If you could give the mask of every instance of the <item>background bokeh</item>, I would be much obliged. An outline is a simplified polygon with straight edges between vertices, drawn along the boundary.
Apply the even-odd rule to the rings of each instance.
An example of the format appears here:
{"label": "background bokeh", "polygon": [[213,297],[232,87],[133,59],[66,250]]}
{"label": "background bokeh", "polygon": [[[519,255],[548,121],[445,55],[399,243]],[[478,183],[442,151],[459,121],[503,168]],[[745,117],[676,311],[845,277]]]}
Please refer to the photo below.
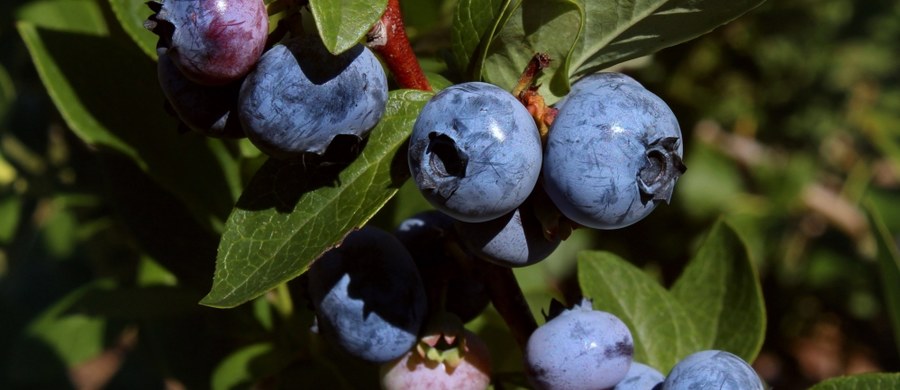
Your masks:
{"label": "background bokeh", "polygon": [[[666,284],[674,281],[705,230],[721,216],[740,231],[760,271],[768,317],[767,340],[754,366],[774,388],[802,388],[837,375],[873,371],[900,371],[900,356],[879,277],[868,213],[879,215],[890,231],[900,233],[900,2],[884,0],[770,1],[737,20],[698,39],[625,64],[622,68],[668,102],[679,117],[684,135],[687,172],[679,183],[671,205],[659,208],[650,218],[623,230],[596,232],[578,231],[549,261],[517,273],[525,291],[536,302],[550,297],[567,298],[577,295],[573,281],[574,252],[587,248],[609,250],[639,265]],[[104,384],[132,388],[205,388],[228,348],[265,335],[274,325],[264,300],[227,312],[194,304],[208,290],[217,239],[212,231],[184,227],[195,223],[178,200],[146,176],[133,163],[105,150],[93,150],[71,133],[42,85],[14,22],[36,4],[26,0],[6,0],[0,3],[0,388],[30,385],[61,387]],[[451,1],[403,1],[415,51],[439,59],[445,49]],[[168,236],[190,237],[190,248],[175,248],[197,256],[191,288],[102,295],[106,284],[176,283],[156,257]],[[405,194],[406,204],[391,204],[377,220],[386,226],[418,206]],[[444,68],[441,61],[423,60],[424,68],[439,72]],[[143,208],[171,210],[165,217],[141,214]],[[276,363],[260,361],[260,370],[275,369]],[[248,177],[258,164],[244,165]],[[533,302],[536,314],[547,305]],[[147,222],[135,228],[135,218]],[[83,299],[92,293],[101,299]]]}

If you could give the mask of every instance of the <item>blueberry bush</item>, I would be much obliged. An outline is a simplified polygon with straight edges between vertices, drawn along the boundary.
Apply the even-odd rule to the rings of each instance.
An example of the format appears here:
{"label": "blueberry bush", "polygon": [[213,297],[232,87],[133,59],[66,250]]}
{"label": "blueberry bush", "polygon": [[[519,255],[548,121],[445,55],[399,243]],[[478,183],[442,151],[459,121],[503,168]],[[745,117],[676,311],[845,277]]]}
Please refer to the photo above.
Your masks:
{"label": "blueberry bush", "polygon": [[638,2],[505,0],[11,0],[0,4],[0,351],[0,388],[154,388],[619,389],[752,388],[900,388],[900,166],[900,81],[895,65],[900,59],[900,6],[890,1],[647,0]]}

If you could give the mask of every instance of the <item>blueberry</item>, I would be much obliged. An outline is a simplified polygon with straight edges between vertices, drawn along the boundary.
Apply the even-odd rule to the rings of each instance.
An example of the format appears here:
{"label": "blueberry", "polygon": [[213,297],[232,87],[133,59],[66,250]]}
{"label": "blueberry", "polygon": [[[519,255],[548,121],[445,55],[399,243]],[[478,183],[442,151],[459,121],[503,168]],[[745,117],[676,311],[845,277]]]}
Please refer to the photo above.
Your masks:
{"label": "blueberry", "polygon": [[157,53],[167,53],[188,79],[203,85],[220,85],[235,81],[247,74],[256,63],[264,49],[268,32],[268,16],[263,0],[167,0],[161,3],[154,1],[146,3],[155,13],[145,22],[145,26],[160,37]]}
{"label": "blueberry", "polygon": [[309,271],[309,294],[316,312],[318,330],[324,337],[334,342],[352,355],[371,362],[382,363],[400,357],[414,345],[426,314],[424,287],[410,255],[398,240],[388,233],[376,228],[367,227],[350,233],[339,246],[327,252],[312,264]]}
{"label": "blueberry", "polygon": [[620,382],[626,375],[632,362],[633,350],[633,338],[627,326],[617,317],[609,313],[592,309],[590,301],[584,300],[581,304],[564,311],[534,331],[528,340],[525,351],[526,372],[537,389],[563,389],[570,390],[611,388]]}
{"label": "blueberry", "polygon": [[467,322],[478,316],[489,305],[489,296],[484,282],[474,271],[472,265],[474,260],[466,253],[459,249],[454,229],[455,220],[439,211],[432,210],[419,213],[403,221],[394,232],[397,237],[409,251],[415,262],[425,284],[429,302],[439,303],[443,302],[445,310],[456,315],[463,322]]}
{"label": "blueberry", "polygon": [[480,82],[469,82],[448,87],[437,94],[428,102],[418,116],[410,138],[408,161],[413,178],[426,199],[438,209],[459,220],[470,222],[482,222],[498,218],[512,211],[525,201],[537,182],[541,165],[541,140],[533,119],[525,107],[508,92],[496,86]]}
{"label": "blueberry", "polygon": [[670,108],[659,98],[628,76],[616,73],[598,73],[584,78],[575,83],[570,93],[557,104],[558,114],[551,126],[544,155],[543,175],[546,192],[564,215],[578,224],[599,229],[616,229],[632,224],[644,218],[661,202],[669,202],[677,178],[686,170],[682,162],[681,132],[676,118]]}
{"label": "blueberry", "polygon": [[529,207],[523,206],[499,218],[485,222],[475,223],[458,222],[457,227],[461,242],[471,251],[480,257],[496,264],[511,267],[520,267],[534,264],[544,259],[552,253],[560,243],[560,239],[548,240],[543,234],[541,225]]}
{"label": "blueberry", "polygon": [[659,385],[665,380],[665,376],[655,369],[642,363],[632,362],[632,363],[626,375],[612,390],[650,390]]}
{"label": "blueberry", "polygon": [[236,82],[222,86],[207,86],[194,83],[185,77],[174,64],[168,54],[164,53],[159,56],[158,68],[158,78],[163,92],[168,102],[179,118],[187,127],[202,134],[215,137],[242,137],[244,134],[237,115],[237,102],[240,83]]}
{"label": "blueberry", "polygon": [[385,73],[374,54],[360,44],[338,55],[330,54],[316,35],[293,39],[273,47],[262,56],[255,70],[248,75],[240,91],[239,102],[241,121],[249,139],[266,154],[281,159],[297,159],[305,153],[323,154],[336,136],[343,135],[361,139],[377,124],[384,112],[388,87]]}
{"label": "blueberry", "polygon": [[741,390],[764,389],[762,381],[750,365],[739,357],[727,351],[713,350],[705,350],[689,355],[676,364],[665,379],[662,390],[712,389],[731,390]]}

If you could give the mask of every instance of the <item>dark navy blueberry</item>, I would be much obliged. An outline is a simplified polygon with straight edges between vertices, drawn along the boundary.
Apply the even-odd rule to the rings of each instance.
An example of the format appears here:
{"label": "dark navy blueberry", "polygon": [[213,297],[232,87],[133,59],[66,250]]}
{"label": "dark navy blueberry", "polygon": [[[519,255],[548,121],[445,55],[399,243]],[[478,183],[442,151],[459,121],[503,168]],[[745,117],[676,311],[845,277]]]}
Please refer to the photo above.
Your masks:
{"label": "dark navy blueberry", "polygon": [[426,314],[426,304],[423,284],[410,255],[399,241],[392,235],[376,228],[367,227],[350,233],[339,246],[327,252],[312,264],[309,271],[309,294],[316,312],[318,329],[320,333],[352,355],[371,362],[383,363],[402,356],[414,345]]}
{"label": "dark navy blueberry", "polygon": [[309,36],[291,40],[282,45],[275,45],[263,55],[254,71],[249,74],[240,91],[239,104],[242,124],[249,139],[264,152],[271,156],[286,160],[297,159],[305,153],[323,154],[337,135],[348,135],[363,139],[382,117],[387,100],[388,88],[384,71],[374,54],[362,45],[358,45],[336,56],[328,52],[318,37]]}
{"label": "dark navy blueberry", "polygon": [[484,281],[474,272],[471,266],[474,259],[459,248],[454,228],[455,220],[445,214],[435,210],[431,210],[419,213],[403,221],[394,232],[397,237],[409,251],[415,261],[426,287],[429,302],[445,304],[443,309],[458,316],[461,321],[465,323],[477,317],[488,306],[489,298]]}
{"label": "dark navy blueberry", "polygon": [[662,390],[683,390],[706,389],[729,390],[761,390],[765,388],[762,381],[750,365],[739,357],[727,351],[713,350],[706,350],[689,355],[675,365],[666,378]]}
{"label": "dark navy blueberry", "polygon": [[459,220],[470,222],[482,222],[501,217],[519,206],[530,195],[540,173],[541,161],[541,140],[533,119],[525,107],[508,92],[496,86],[480,82],[469,82],[448,87],[433,97],[425,106],[417,118],[410,140],[408,159],[413,178],[426,199],[438,209]]}
{"label": "dark navy blueberry", "polygon": [[551,127],[544,155],[543,175],[546,192],[564,215],[579,224],[597,229],[616,229],[632,224],[644,218],[661,202],[669,202],[676,180],[685,170],[682,160],[681,131],[675,115],[662,100],[628,76],[616,73],[598,73],[584,78],[575,83],[570,93],[556,105],[559,111]]}
{"label": "dark navy blueberry", "polygon": [[536,389],[590,390],[611,388],[620,382],[626,375],[631,365],[634,347],[631,333],[625,324],[617,317],[607,312],[593,310],[590,301],[584,299],[580,304],[559,314],[533,332],[526,345],[525,354],[526,373]]}
{"label": "dark navy blueberry", "polygon": [[240,83],[236,82],[222,86],[207,86],[194,83],[185,77],[174,64],[166,53],[159,55],[158,70],[158,76],[161,88],[170,105],[182,122],[189,128],[205,135],[216,137],[244,137],[237,112],[237,102]]}
{"label": "dark navy blueberry", "polygon": [[510,267],[521,267],[537,263],[550,255],[560,243],[560,239],[548,240],[543,234],[540,222],[534,216],[530,208],[520,207],[512,212],[491,221],[476,223],[459,222],[457,226],[461,242],[471,251],[480,257],[499,265]]}
{"label": "dark navy blueberry", "polygon": [[155,12],[145,23],[145,27],[157,34],[160,38],[158,49],[159,54],[167,53],[188,79],[203,85],[222,85],[238,80],[249,72],[260,57],[264,49],[268,32],[268,15],[263,0],[167,0],[163,2],[150,1],[147,5]]}
{"label": "dark navy blueberry", "polygon": [[633,362],[626,375],[612,390],[650,390],[657,386],[662,384],[665,379],[664,375],[655,369],[642,363]]}

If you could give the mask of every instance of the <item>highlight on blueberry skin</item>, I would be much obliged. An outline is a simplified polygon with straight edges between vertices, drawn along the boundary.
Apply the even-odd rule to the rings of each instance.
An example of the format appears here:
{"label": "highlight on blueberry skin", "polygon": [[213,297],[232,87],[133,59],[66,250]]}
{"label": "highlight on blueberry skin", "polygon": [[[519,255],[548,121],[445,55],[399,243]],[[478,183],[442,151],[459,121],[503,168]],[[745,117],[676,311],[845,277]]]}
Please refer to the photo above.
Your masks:
{"label": "highlight on blueberry skin", "polygon": [[568,95],[557,104],[559,111],[550,129],[544,156],[543,174],[545,190],[559,210],[567,217],[580,225],[600,229],[615,229],[630,225],[646,217],[662,202],[669,202],[677,180],[686,169],[682,161],[682,135],[677,119],[665,102],[630,77],[617,73],[597,73],[577,81]]}
{"label": "highlight on blueberry skin", "polygon": [[408,161],[412,176],[423,195],[434,207],[461,221],[470,222],[482,222],[498,218],[512,211],[525,201],[535,186],[541,168],[541,140],[533,119],[525,107],[508,92],[496,86],[481,82],[469,82],[448,87],[437,94],[426,104],[416,120],[410,139]]}
{"label": "highlight on blueberry skin", "polygon": [[475,223],[457,222],[457,229],[461,242],[471,251],[481,258],[496,264],[508,267],[522,267],[534,264],[548,257],[560,244],[560,239],[548,240],[543,234],[541,224],[533,214],[531,208],[522,206],[499,218],[485,222]]}
{"label": "highlight on blueberry skin", "polygon": [[759,376],[747,362],[730,352],[718,350],[705,350],[687,356],[674,366],[666,378],[662,386],[662,390],[682,390],[714,388],[724,390],[745,390],[764,389],[765,387]]}
{"label": "highlight on blueberry skin", "polygon": [[159,36],[158,54],[167,53],[175,64],[188,79],[203,85],[222,85],[238,80],[249,72],[263,53],[268,33],[268,15],[263,0],[167,0],[163,2],[151,1],[146,4],[154,12],[143,25]]}
{"label": "highlight on blueberry skin", "polygon": [[338,55],[331,54],[317,36],[304,36],[274,46],[263,55],[257,66],[247,77],[240,90],[239,101],[241,122],[248,137],[260,150],[273,157],[285,160],[296,160],[306,153],[322,155],[337,136],[342,135],[362,140],[379,121],[384,113],[388,96],[387,78],[380,63],[373,53],[362,45],[358,45]]}
{"label": "highlight on blueberry skin", "polygon": [[631,365],[634,349],[632,335],[626,325],[617,317],[609,313],[592,309],[591,302],[587,299],[570,309],[562,311],[557,317],[551,319],[532,333],[526,345],[525,354],[526,373],[536,389],[562,389],[571,390],[606,389],[617,385],[626,375]]}
{"label": "highlight on blueberry skin", "polygon": [[407,352],[415,344],[427,311],[423,285],[412,259],[400,242],[391,234],[372,227],[365,227],[348,235],[339,246],[327,252],[313,263],[309,270],[309,295],[316,313],[317,327],[322,336],[352,355],[370,362],[382,363],[398,358]]}
{"label": "highlight on blueberry skin", "polygon": [[208,136],[224,138],[236,138],[243,137],[244,133],[237,114],[237,104],[240,81],[221,86],[207,86],[194,83],[185,77],[177,68],[167,54],[163,53],[159,57],[157,66],[158,76],[161,88],[170,106],[178,117],[189,129]]}

